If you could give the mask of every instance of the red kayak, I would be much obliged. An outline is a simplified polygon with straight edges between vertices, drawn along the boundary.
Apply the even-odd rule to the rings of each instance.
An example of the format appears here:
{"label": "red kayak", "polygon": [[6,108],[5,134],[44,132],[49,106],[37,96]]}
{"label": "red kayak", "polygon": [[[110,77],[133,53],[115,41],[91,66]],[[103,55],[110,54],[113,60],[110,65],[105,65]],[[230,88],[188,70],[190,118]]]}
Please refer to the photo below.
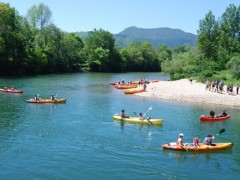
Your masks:
{"label": "red kayak", "polygon": [[23,90],[7,89],[0,89],[0,92],[13,93],[23,93]]}
{"label": "red kayak", "polygon": [[218,121],[225,120],[230,118],[230,115],[224,116],[223,117],[217,116],[211,117],[203,115],[201,115],[200,118],[201,121]]}

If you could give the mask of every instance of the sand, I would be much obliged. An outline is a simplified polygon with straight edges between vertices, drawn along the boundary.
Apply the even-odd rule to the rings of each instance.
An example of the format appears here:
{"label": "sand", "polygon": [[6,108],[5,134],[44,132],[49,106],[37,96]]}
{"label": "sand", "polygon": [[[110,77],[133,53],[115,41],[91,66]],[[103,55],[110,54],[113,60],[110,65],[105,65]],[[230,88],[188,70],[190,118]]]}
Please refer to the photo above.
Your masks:
{"label": "sand", "polygon": [[[150,97],[154,98],[171,100],[178,101],[182,101],[199,103],[208,104],[215,104],[233,106],[240,107],[240,95],[236,95],[236,92],[232,93],[235,95],[229,95],[226,90],[226,85],[222,94],[214,91],[214,90],[209,91],[205,89],[206,85],[202,83],[199,83],[195,81],[192,81],[192,83],[187,79],[180,79],[182,80],[170,81],[161,81],[154,83],[149,83],[147,86],[147,90],[146,92],[138,93],[135,95],[146,97]],[[234,91],[235,91],[236,91],[236,87],[234,87]]]}

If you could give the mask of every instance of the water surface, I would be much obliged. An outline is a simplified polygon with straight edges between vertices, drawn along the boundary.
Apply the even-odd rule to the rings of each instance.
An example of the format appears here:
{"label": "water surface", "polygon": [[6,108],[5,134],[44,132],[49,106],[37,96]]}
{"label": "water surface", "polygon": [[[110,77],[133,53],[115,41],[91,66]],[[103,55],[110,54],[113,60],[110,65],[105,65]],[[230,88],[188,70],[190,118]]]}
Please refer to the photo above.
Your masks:
{"label": "water surface", "polygon": [[[240,124],[239,109],[224,106],[188,103],[125,95],[122,90],[117,90],[108,84],[121,79],[130,80],[135,80],[142,78],[167,80],[168,76],[158,73],[137,73],[115,74],[93,73],[79,73],[75,74],[53,75],[19,78],[0,78],[2,87],[6,84],[10,86],[14,85],[16,89],[24,89],[24,94],[12,94],[0,93],[0,179],[145,179],[197,179],[202,178],[211,179],[215,178],[222,179],[237,179],[240,174],[240,145],[239,141],[240,135]],[[170,142],[176,141],[179,133],[184,133],[184,142],[191,142],[194,136],[198,136],[202,141],[207,134],[216,134],[223,128],[227,129],[225,133],[218,136],[214,142],[234,142],[234,147],[230,150],[208,153],[175,152],[162,150],[161,145]],[[128,112],[145,112],[152,107],[147,116],[154,118],[163,118],[165,123],[161,126],[153,126],[123,123],[112,120],[112,116],[124,109]],[[219,114],[224,107],[231,115],[231,119],[220,122],[200,123],[199,116],[208,112],[211,108]],[[56,94],[60,98],[67,98],[67,104],[29,104],[24,101],[31,98],[36,94],[44,98],[49,98],[52,93]]]}

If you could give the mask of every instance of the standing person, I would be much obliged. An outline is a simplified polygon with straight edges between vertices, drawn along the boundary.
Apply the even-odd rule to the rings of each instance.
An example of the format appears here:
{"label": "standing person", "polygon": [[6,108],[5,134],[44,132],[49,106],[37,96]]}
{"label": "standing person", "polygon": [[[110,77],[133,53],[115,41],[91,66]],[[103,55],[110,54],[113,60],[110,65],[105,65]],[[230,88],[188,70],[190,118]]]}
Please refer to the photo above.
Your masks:
{"label": "standing person", "polygon": [[144,83],[143,87],[144,91],[146,91],[147,85],[147,81],[144,81]]}
{"label": "standing person", "polygon": [[180,132],[179,137],[177,141],[177,146],[179,146],[183,147],[184,146],[183,141],[183,136],[185,136],[181,133]]}
{"label": "standing person", "polygon": [[212,143],[212,139],[213,140],[216,138],[210,134],[208,134],[207,137],[206,136],[203,143],[206,145],[209,145],[214,146],[216,145]]}
{"label": "standing person", "polygon": [[238,95],[240,85],[238,83],[236,89],[236,94]]}

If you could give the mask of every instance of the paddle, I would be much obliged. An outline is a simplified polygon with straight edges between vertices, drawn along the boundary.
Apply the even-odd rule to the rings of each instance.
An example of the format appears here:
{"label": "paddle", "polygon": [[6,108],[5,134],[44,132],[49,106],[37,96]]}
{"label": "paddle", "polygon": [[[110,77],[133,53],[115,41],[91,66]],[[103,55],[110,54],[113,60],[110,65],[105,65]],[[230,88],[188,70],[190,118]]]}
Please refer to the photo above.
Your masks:
{"label": "paddle", "polygon": [[221,129],[216,135],[217,136],[225,132],[225,129]]}
{"label": "paddle", "polygon": [[188,151],[188,149],[183,146],[181,146],[182,148],[186,150],[187,153]]}
{"label": "paddle", "polygon": [[[143,119],[149,111],[152,110],[152,107],[149,107],[148,111],[145,113],[144,112]],[[153,124],[148,118],[147,120],[148,122],[153,125]]]}

